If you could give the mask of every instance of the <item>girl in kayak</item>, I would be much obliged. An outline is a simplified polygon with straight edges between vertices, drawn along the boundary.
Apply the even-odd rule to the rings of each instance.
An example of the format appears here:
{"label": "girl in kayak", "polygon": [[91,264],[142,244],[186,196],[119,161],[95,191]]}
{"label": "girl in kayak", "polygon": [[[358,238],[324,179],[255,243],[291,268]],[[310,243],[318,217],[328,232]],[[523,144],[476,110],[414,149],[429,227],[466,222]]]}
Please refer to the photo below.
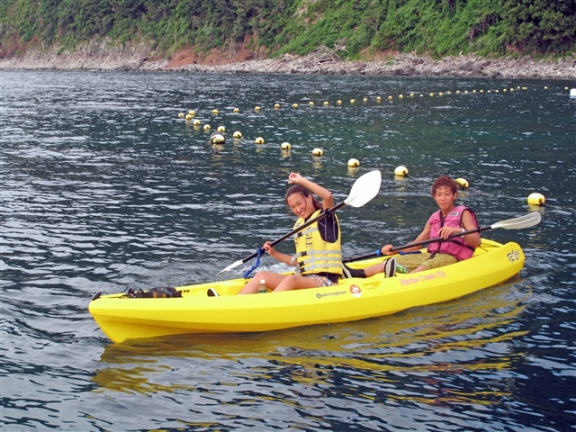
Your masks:
{"label": "girl in kayak", "polygon": [[[454,202],[458,196],[457,184],[449,176],[441,176],[434,183],[432,189],[432,196],[440,209],[431,215],[421,233],[413,242],[417,242],[440,237],[448,240],[441,242],[435,242],[428,245],[427,253],[402,255],[396,259],[391,257],[383,263],[379,263],[365,269],[362,276],[362,270],[353,270],[352,277],[369,277],[375,274],[384,272],[387,278],[396,274],[396,261],[411,270],[411,273],[437,268],[458,262],[472,257],[475,249],[481,245],[480,233],[476,232],[448,239],[450,235],[478,228],[476,217],[472,210],[464,206],[456,206]],[[388,255],[393,247],[390,243],[381,248],[382,255]],[[417,251],[420,247],[416,246],[402,250],[406,252]]]}
{"label": "girl in kayak", "polygon": [[[258,292],[261,280],[265,280],[267,288],[276,292],[325,286],[329,286],[338,281],[342,274],[342,259],[340,230],[337,216],[333,213],[329,213],[326,217],[310,225],[295,235],[296,254],[292,256],[277,251],[268,241],[264,243],[263,248],[270,256],[279,261],[297,268],[296,275],[284,275],[267,271],[259,271],[243,288],[239,294],[253,294]],[[298,217],[293,229],[298,228],[311,218],[315,218],[324,211],[334,206],[334,199],[330,191],[297,173],[290,173],[288,183],[293,185],[288,190],[286,194],[286,202],[291,211]],[[318,202],[312,194],[316,195],[321,198],[322,202]]]}

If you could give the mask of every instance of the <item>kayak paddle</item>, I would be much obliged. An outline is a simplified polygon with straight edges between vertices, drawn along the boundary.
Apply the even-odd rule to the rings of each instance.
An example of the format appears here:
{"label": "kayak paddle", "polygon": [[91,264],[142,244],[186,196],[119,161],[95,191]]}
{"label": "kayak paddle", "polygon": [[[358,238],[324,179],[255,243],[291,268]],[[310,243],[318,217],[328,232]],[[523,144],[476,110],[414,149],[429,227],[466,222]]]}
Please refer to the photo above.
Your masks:
{"label": "kayak paddle", "polygon": [[[276,245],[314,223],[324,218],[329,214],[341,208],[345,205],[349,205],[353,207],[361,207],[373,199],[379,192],[381,184],[381,174],[379,170],[374,170],[359,177],[355,182],[348,196],[345,201],[327,209],[314,218],[311,219],[291,232],[272,242],[271,247]],[[261,247],[258,251],[243,259],[235,262],[218,273],[219,274],[230,270],[254,258],[264,252]]]}
{"label": "kayak paddle", "polygon": [[[503,228],[506,229],[523,229],[537,225],[541,220],[541,216],[539,212],[532,212],[517,218],[504,220],[493,224],[489,226],[480,227],[476,229],[463,231],[449,236],[448,239],[473,233],[485,231],[491,229]],[[406,244],[401,246],[394,247],[390,250],[392,252],[417,246],[427,245],[428,244],[446,240],[442,238],[434,238],[430,239]],[[352,262],[380,256],[382,255],[379,249],[374,253],[348,258],[343,260],[342,263]]]}

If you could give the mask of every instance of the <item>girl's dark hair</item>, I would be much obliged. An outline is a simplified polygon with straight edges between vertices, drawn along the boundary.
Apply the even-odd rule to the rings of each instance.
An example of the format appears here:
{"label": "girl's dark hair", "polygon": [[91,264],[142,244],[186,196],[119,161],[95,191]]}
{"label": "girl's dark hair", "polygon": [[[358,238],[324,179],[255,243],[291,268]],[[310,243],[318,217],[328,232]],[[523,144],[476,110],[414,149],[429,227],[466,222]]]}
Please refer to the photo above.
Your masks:
{"label": "girl's dark hair", "polygon": [[434,183],[432,187],[432,195],[433,197],[436,193],[437,189],[438,189],[442,187],[448,187],[453,195],[455,193],[458,191],[457,183],[448,176],[444,175],[444,176],[439,177]]}
{"label": "girl's dark hair", "polygon": [[315,209],[317,210],[322,209],[322,207],[321,203],[317,201],[307,188],[301,185],[293,185],[288,189],[286,193],[285,198],[286,203],[287,203],[288,197],[294,194],[299,193],[301,194],[306,198],[310,197],[308,196],[313,196],[313,204]]}

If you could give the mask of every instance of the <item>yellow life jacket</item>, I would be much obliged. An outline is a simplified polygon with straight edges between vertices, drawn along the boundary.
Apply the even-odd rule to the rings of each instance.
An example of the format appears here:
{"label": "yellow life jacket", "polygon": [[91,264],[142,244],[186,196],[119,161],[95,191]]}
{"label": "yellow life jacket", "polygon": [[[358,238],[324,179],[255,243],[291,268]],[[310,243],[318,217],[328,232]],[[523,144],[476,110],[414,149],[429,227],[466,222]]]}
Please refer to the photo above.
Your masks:
{"label": "yellow life jacket", "polygon": [[[315,222],[295,235],[296,258],[298,263],[299,270],[301,275],[314,274],[324,272],[342,275],[342,270],[341,234],[339,233],[337,241],[333,243],[327,242],[323,240],[318,229],[318,222]],[[306,222],[303,218],[299,218],[294,225],[294,230]],[[310,217],[314,218],[320,214],[322,210],[316,210]],[[335,214],[337,224],[338,220]]]}

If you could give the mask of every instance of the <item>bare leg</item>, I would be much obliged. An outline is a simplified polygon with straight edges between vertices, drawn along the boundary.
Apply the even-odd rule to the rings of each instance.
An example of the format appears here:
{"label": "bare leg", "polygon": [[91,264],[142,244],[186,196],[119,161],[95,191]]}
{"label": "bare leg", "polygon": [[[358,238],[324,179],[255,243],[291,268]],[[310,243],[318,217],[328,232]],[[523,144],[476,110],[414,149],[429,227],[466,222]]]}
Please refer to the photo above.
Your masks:
{"label": "bare leg", "polygon": [[275,289],[287,276],[272,272],[260,271],[243,287],[239,294],[254,294],[258,292],[260,283],[260,280],[264,279],[268,288]]}
{"label": "bare leg", "polygon": [[294,275],[290,275],[285,277],[283,281],[275,288],[274,292],[286,291],[293,290],[309,288],[314,288],[319,286],[319,282],[314,279],[301,276]]}

